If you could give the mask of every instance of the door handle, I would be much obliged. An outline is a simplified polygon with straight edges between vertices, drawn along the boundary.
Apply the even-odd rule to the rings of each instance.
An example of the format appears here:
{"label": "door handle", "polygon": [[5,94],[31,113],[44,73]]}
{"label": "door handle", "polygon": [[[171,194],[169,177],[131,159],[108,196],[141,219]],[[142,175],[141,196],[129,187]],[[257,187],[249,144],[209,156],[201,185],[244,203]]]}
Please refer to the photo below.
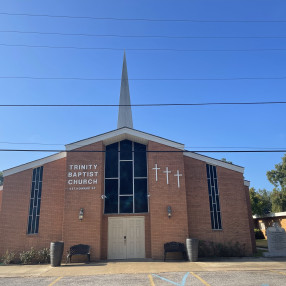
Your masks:
{"label": "door handle", "polygon": [[126,236],[124,236],[124,240],[126,240]]}

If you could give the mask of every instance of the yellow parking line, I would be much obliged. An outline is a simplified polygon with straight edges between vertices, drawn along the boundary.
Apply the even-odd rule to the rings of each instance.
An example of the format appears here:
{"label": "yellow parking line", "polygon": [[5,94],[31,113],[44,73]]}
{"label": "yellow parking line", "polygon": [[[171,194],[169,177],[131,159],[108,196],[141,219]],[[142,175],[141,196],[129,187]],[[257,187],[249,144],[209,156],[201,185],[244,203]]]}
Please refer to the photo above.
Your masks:
{"label": "yellow parking line", "polygon": [[272,272],[284,275],[286,275],[286,272],[282,272],[270,270]]}
{"label": "yellow parking line", "polygon": [[151,286],[155,286],[152,275],[150,274],[148,275],[150,282]]}
{"label": "yellow parking line", "polygon": [[209,286],[211,285],[209,284],[199,276],[192,272],[189,273],[191,274],[203,283],[204,285]]}
{"label": "yellow parking line", "polygon": [[51,286],[58,282],[59,280],[63,278],[64,277],[58,277],[58,278],[48,285],[49,286]]}

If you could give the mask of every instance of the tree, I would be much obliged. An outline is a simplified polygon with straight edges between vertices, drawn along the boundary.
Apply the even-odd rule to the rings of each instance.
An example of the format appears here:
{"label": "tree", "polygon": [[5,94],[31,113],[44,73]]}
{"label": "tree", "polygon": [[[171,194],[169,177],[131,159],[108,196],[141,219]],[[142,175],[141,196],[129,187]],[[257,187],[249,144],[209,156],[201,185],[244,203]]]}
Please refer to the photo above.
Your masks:
{"label": "tree", "polygon": [[275,165],[275,169],[267,172],[267,177],[268,179],[275,187],[272,192],[270,198],[271,196],[272,208],[272,212],[281,212],[286,211],[286,153],[282,158],[282,162],[280,163]]}
{"label": "tree", "polygon": [[3,179],[4,181],[3,174],[0,170],[0,186],[3,185]]}
{"label": "tree", "polygon": [[284,155],[282,158],[282,162],[280,163],[275,165],[275,170],[268,171],[267,173],[267,177],[271,184],[272,183],[275,187],[276,188],[280,188],[280,190],[286,190],[286,154],[284,154]]}
{"label": "tree", "polygon": [[249,189],[250,195],[250,199],[252,211],[253,215],[263,215],[269,213],[271,210],[271,206],[270,193],[266,190],[264,189],[260,190],[260,188],[257,192],[253,187]]}

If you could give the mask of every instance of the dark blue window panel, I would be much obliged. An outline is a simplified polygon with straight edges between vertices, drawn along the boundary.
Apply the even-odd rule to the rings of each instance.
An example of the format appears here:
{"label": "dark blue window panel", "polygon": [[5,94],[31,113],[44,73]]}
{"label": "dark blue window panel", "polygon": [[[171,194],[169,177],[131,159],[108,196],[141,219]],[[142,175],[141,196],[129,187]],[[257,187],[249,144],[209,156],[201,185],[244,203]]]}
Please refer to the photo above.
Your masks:
{"label": "dark blue window panel", "polygon": [[134,191],[135,199],[134,197],[135,207],[135,213],[139,213],[148,212],[148,206],[147,187],[147,179],[135,179],[134,182]]}
{"label": "dark blue window panel", "polygon": [[105,182],[105,197],[106,195],[105,202],[105,209],[104,213],[118,213],[118,179],[106,179]]}
{"label": "dark blue window panel", "polygon": [[217,212],[218,224],[218,228],[221,229],[222,229],[221,220],[221,213],[219,212]]}
{"label": "dark blue window panel", "polygon": [[107,145],[106,148],[105,169],[105,178],[118,178],[118,143],[113,143],[115,144]]}
{"label": "dark blue window panel", "polygon": [[209,201],[210,207],[210,212],[212,229],[222,229],[221,218],[220,208],[219,195],[217,180],[217,173],[216,166],[208,165],[207,163],[206,167],[208,184]]}
{"label": "dark blue window panel", "polygon": [[133,170],[132,161],[121,161],[120,164],[120,193],[121,195],[130,194],[130,195],[133,194]]}
{"label": "dark blue window panel", "polygon": [[120,213],[133,213],[133,196],[121,196],[120,199]]}
{"label": "dark blue window panel", "polygon": [[39,216],[36,217],[35,228],[35,233],[38,233],[39,223]]}
{"label": "dark blue window panel", "polygon": [[39,167],[34,169],[33,170],[33,174],[31,188],[30,204],[29,211],[28,223],[27,232],[29,234],[34,234],[38,233],[39,225],[39,220],[41,201],[42,182],[43,176],[43,167]]}
{"label": "dark blue window panel", "polygon": [[212,198],[210,195],[209,197],[210,211],[212,212],[213,211],[213,207]]}
{"label": "dark blue window panel", "polygon": [[128,140],[124,140],[120,142],[120,160],[132,160],[132,142]]}
{"label": "dark blue window panel", "polygon": [[147,177],[147,165],[146,150],[146,146],[142,144],[136,143],[134,141],[134,177]]}

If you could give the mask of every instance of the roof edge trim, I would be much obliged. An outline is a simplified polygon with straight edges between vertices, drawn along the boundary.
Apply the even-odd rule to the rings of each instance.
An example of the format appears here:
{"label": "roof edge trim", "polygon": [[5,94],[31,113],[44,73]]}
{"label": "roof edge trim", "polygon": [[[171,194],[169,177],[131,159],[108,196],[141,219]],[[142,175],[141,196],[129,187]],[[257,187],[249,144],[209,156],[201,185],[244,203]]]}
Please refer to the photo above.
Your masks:
{"label": "roof edge trim", "polygon": [[98,142],[102,141],[106,141],[111,138],[126,134],[127,135],[144,139],[147,141],[151,141],[155,142],[175,148],[182,150],[184,150],[184,144],[179,143],[160,137],[140,131],[126,127],[125,127],[118,129],[102,134],[86,139],[69,144],[65,145],[66,147],[66,151],[68,151],[72,150],[92,144]]}
{"label": "roof edge trim", "polygon": [[47,163],[61,159],[65,157],[66,157],[66,152],[61,152],[56,154],[43,158],[27,163],[11,168],[3,171],[3,176],[5,177],[22,171],[37,167]]}
{"label": "roof edge trim", "polygon": [[218,166],[238,172],[243,173],[244,173],[244,167],[239,166],[224,162],[217,159],[212,158],[208,157],[192,152],[184,152],[183,154],[188,157],[202,161],[203,161],[212,165]]}

